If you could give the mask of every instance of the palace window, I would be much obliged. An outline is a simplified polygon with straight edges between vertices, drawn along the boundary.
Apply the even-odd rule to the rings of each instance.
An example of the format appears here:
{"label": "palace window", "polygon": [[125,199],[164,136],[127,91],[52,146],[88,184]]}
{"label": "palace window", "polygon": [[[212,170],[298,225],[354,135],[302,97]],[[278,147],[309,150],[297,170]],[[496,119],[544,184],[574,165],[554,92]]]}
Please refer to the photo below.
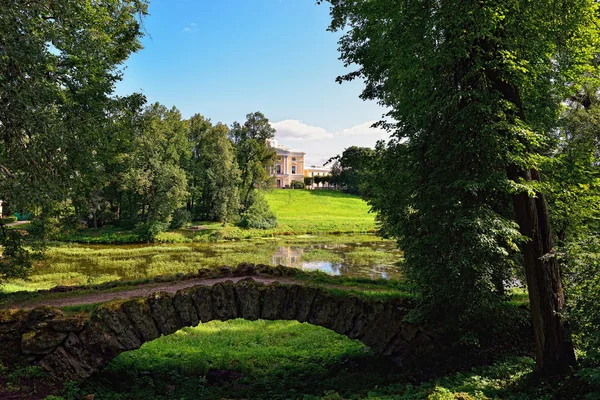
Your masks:
{"label": "palace window", "polygon": [[296,166],[292,166],[292,174],[295,174],[296,172]]}
{"label": "palace window", "polygon": [[281,174],[282,168],[281,164],[277,164],[276,167],[276,172],[277,174]]}

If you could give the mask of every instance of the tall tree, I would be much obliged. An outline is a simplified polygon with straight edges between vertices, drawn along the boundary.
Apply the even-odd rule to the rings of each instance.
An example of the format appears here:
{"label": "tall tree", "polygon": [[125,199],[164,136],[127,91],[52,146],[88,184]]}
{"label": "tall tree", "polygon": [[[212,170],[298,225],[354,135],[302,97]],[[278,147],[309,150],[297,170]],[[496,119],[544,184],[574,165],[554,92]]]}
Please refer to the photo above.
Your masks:
{"label": "tall tree", "polygon": [[125,156],[125,162],[129,165],[123,175],[124,189],[136,194],[142,223],[166,223],[175,209],[181,206],[187,196],[187,182],[185,172],[181,167],[181,160],[185,158],[192,149],[186,135],[185,125],[181,119],[181,114],[176,108],[168,109],[162,105],[155,103],[147,108],[142,116],[143,122],[133,141],[133,151]]}
{"label": "tall tree", "polygon": [[[347,29],[340,40],[341,57],[347,65],[360,65],[359,69],[339,78],[340,81],[362,78],[367,83],[361,97],[375,100],[389,108],[396,142],[407,140],[403,153],[407,170],[401,191],[405,193],[393,219],[400,244],[406,252],[407,273],[417,284],[425,306],[470,320],[482,310],[493,308],[500,298],[493,289],[491,275],[508,262],[516,244],[520,243],[527,278],[536,345],[537,369],[546,376],[563,373],[575,362],[574,353],[563,320],[564,296],[558,263],[553,254],[553,241],[545,197],[539,190],[539,164],[547,147],[547,135],[556,125],[561,103],[576,86],[576,82],[584,71],[590,70],[598,45],[597,4],[592,0],[495,1],[453,0],[424,3],[418,0],[331,0],[332,30]],[[515,215],[509,216],[501,211],[510,195]]]}
{"label": "tall tree", "polygon": [[194,141],[194,166],[192,178],[195,184],[197,196],[196,215],[205,220],[214,220],[226,223],[239,212],[239,197],[238,193],[239,177],[239,171],[237,161],[232,142],[228,138],[229,130],[227,126],[219,123],[215,126],[198,114],[190,119],[190,136]]}
{"label": "tall tree", "polygon": [[114,89],[114,85],[121,77],[120,67],[130,54],[141,48],[140,39],[142,35],[140,19],[147,12],[147,2],[143,0],[108,0],[100,2],[90,0],[40,1],[2,1],[0,8],[0,194],[27,209],[40,210],[39,214],[47,216],[61,209],[56,205],[67,198],[70,190],[74,159],[81,155],[77,144],[86,139],[106,116],[106,108]]}
{"label": "tall tree", "polygon": [[275,130],[270,124],[268,119],[261,112],[256,112],[247,115],[246,122],[242,125],[236,122],[232,125],[230,132],[230,137],[235,146],[237,157],[239,167],[241,171],[241,181],[240,192],[242,204],[242,211],[248,209],[252,203],[254,189],[268,187],[272,184],[272,178],[269,172],[274,165],[276,158],[276,151],[269,145],[269,141],[274,138]]}

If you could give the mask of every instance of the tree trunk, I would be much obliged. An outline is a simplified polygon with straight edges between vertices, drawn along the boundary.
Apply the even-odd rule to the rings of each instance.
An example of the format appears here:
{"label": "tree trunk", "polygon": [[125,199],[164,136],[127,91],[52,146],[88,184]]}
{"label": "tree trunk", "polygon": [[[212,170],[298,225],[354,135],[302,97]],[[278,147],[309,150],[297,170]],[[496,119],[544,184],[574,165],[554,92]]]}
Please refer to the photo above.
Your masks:
{"label": "tree trunk", "polygon": [[[559,266],[556,258],[553,254],[554,246],[550,225],[546,199],[542,193],[536,193],[536,197],[531,197],[525,192],[513,195],[514,209],[521,233],[529,239],[522,247],[535,338],[537,371],[545,376],[554,376],[566,373],[576,362],[573,346],[566,328],[566,323],[561,315],[564,309],[565,301]],[[507,171],[509,179],[516,181],[522,178],[526,181],[539,181],[539,173],[535,170],[523,171],[512,165]]]}

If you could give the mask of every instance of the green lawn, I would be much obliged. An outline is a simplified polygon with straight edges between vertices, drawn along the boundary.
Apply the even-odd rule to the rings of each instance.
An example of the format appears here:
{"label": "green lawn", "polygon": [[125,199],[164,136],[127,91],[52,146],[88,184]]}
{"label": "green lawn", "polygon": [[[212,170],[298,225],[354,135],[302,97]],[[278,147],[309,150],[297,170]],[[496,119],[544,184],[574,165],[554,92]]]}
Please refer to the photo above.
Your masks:
{"label": "green lawn", "polygon": [[529,358],[511,358],[489,367],[479,368],[414,385],[410,384],[410,370],[396,366],[386,357],[374,355],[362,344],[323,328],[291,321],[254,321],[234,320],[225,322],[213,321],[194,328],[187,328],[144,345],[141,349],[120,355],[103,371],[80,386],[71,387],[69,399],[81,398],[87,394],[94,394],[97,400],[172,399],[184,400],[201,399],[273,399],[326,400],[360,399],[399,400],[486,400],[490,399],[547,400],[552,399],[553,387],[530,380],[535,362]]}
{"label": "green lawn", "polygon": [[369,212],[369,206],[360,197],[335,191],[309,190],[279,190],[266,191],[265,196],[271,208],[277,216],[279,224],[275,231],[279,232],[304,233],[348,233],[371,232],[376,229],[375,214]]}

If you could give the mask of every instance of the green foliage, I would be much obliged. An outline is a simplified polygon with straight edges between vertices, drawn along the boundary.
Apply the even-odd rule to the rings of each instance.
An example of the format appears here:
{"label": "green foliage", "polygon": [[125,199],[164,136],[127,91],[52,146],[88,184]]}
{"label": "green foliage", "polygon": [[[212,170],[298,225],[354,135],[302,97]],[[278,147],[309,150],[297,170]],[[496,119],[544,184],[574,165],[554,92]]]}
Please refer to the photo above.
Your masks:
{"label": "green foliage", "polygon": [[184,170],[180,167],[180,162],[191,150],[186,135],[185,125],[181,119],[181,113],[175,108],[169,109],[157,103],[147,108],[141,116],[142,122],[133,140],[133,151],[123,156],[128,168],[122,174],[122,186],[124,190],[128,191],[135,205],[133,209],[137,212],[139,206],[141,210],[140,219],[142,223],[166,223],[174,211],[181,206],[188,194],[187,189],[187,182]]}
{"label": "green foliage", "polygon": [[178,229],[183,227],[187,225],[191,222],[192,217],[190,212],[186,209],[178,209],[174,211],[169,227],[172,229]]}
{"label": "green foliage", "polygon": [[142,222],[136,225],[134,233],[139,237],[142,242],[153,242],[159,233],[165,232],[168,226],[165,222],[155,221],[151,221],[146,222]]}
{"label": "green foliage", "polygon": [[3,99],[0,108],[0,197],[16,210],[35,210],[35,215],[58,216],[62,208],[61,203],[68,201],[82,186],[90,170],[100,167],[95,156],[109,139],[105,136],[113,124],[114,109],[119,108],[120,100],[112,97],[115,84],[121,79],[123,64],[130,54],[141,49],[141,20],[147,12],[147,2],[143,0],[109,0],[101,2],[66,0],[59,2],[36,2],[12,1],[1,4],[0,35],[2,39],[2,56],[0,60],[0,91]]}
{"label": "green foliage", "polygon": [[373,149],[364,147],[352,146],[345,149],[342,154],[330,159],[327,163],[333,162],[331,182],[339,186],[343,190],[352,194],[361,194],[361,188],[363,177],[369,168],[375,154]]}
{"label": "green foliage", "polygon": [[305,189],[305,187],[306,187],[304,182],[297,181],[293,181],[291,188],[294,189]]}
{"label": "green foliage", "polygon": [[0,224],[7,225],[5,224],[13,223],[18,221],[18,218],[15,216],[9,216],[0,219]]}
{"label": "green foliage", "polygon": [[304,180],[305,187],[309,187],[313,185],[314,181],[314,178],[312,177],[305,177]]}
{"label": "green foliage", "polygon": [[535,193],[535,187],[524,179],[507,177],[511,168],[526,170],[538,168],[548,147],[549,132],[556,126],[562,100],[572,91],[583,72],[592,70],[591,62],[597,51],[598,37],[596,5],[592,0],[575,3],[562,0],[559,20],[552,2],[493,2],[457,1],[424,3],[411,0],[363,0],[355,1],[331,0],[332,30],[344,31],[340,43],[341,58],[349,65],[359,65],[357,70],[341,77],[339,81],[362,79],[367,83],[361,98],[375,100],[390,109],[388,115],[394,123],[381,122],[380,126],[390,129],[393,138],[389,145],[379,144],[376,165],[365,189],[366,197],[378,213],[383,232],[397,239],[406,256],[404,268],[408,278],[414,283],[421,298],[421,309],[425,314],[459,322],[455,326],[468,328],[471,321],[493,314],[502,300],[503,282],[519,260],[518,247],[522,240],[511,206],[511,195]]}
{"label": "green foliage", "polygon": [[249,208],[252,204],[253,193],[256,188],[263,189],[271,187],[273,183],[273,179],[269,173],[276,161],[276,151],[269,145],[269,141],[274,138],[275,129],[270,124],[268,119],[261,112],[257,112],[247,115],[246,122],[242,125],[235,121],[230,130],[229,135],[234,145],[238,163],[241,173],[240,189],[241,207],[242,212]]}
{"label": "green foliage", "polygon": [[240,173],[232,142],[228,139],[229,129],[221,123],[214,126],[200,115],[196,115],[189,120],[189,131],[188,135],[194,144],[189,170],[191,175],[189,179],[193,195],[189,204],[196,219],[208,221],[217,221],[225,223],[236,218],[240,208],[239,192],[238,187],[240,183]]}
{"label": "green foliage", "polygon": [[19,230],[9,230],[1,226],[0,233],[0,238],[2,241],[2,256],[0,259],[0,283],[10,279],[21,278],[25,278],[32,267],[32,261],[34,256],[23,244],[23,240],[26,233]]}
{"label": "green foliage", "polygon": [[276,215],[270,208],[268,203],[265,199],[259,192],[255,192],[250,207],[242,213],[241,217],[240,226],[244,228],[267,229],[275,228],[278,224]]}

